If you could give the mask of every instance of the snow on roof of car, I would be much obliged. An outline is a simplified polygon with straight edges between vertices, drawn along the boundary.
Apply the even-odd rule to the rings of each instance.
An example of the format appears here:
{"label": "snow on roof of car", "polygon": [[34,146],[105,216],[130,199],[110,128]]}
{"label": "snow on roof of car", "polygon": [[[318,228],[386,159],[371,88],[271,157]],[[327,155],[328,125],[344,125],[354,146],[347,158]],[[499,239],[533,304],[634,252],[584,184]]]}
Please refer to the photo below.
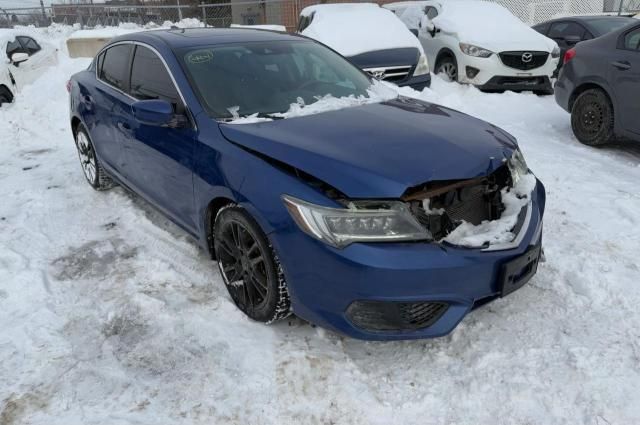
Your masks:
{"label": "snow on roof of car", "polygon": [[286,32],[287,32],[286,27],[282,25],[271,25],[267,24],[251,25],[231,24],[230,27],[233,28],[259,29],[275,31]]}
{"label": "snow on roof of car", "polygon": [[478,0],[448,0],[441,4],[441,13],[432,20],[437,28],[445,32],[456,33],[460,41],[478,45],[485,48],[495,49],[502,45],[516,42],[523,45],[528,44],[528,49],[538,48],[541,44],[546,46],[549,51],[555,47],[556,43],[531,28],[514,15],[506,8],[496,3]]}
{"label": "snow on roof of car", "polygon": [[343,55],[348,57],[372,51],[399,48],[415,48],[423,52],[420,42],[395,15],[394,13],[373,3],[345,3],[341,4],[325,4],[306,7],[301,13],[302,17],[314,14],[311,24],[303,30],[302,34],[319,41],[334,49]]}

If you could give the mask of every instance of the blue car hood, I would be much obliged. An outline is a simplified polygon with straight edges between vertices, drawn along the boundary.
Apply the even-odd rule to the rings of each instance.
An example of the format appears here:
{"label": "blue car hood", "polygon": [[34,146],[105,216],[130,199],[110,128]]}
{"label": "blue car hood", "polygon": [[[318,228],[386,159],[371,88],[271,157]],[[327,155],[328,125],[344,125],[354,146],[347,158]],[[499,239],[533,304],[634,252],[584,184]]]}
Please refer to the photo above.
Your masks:
{"label": "blue car hood", "polygon": [[515,140],[497,127],[448,108],[412,99],[401,97],[392,101],[355,107],[313,115],[252,124],[219,124],[223,135],[231,142],[299,169],[328,184],[351,198],[400,198],[408,189],[431,181],[469,179],[489,174],[502,165],[504,158],[508,158],[517,146]]}

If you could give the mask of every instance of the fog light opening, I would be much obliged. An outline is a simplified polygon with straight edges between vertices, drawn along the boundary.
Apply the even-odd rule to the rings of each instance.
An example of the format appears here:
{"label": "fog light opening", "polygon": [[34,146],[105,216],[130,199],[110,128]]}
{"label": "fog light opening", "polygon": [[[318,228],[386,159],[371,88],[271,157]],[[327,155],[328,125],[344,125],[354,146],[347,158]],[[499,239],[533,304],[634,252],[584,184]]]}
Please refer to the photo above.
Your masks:
{"label": "fog light opening", "polygon": [[476,77],[480,71],[479,69],[473,67],[467,66],[466,69],[466,74],[468,78],[472,79]]}

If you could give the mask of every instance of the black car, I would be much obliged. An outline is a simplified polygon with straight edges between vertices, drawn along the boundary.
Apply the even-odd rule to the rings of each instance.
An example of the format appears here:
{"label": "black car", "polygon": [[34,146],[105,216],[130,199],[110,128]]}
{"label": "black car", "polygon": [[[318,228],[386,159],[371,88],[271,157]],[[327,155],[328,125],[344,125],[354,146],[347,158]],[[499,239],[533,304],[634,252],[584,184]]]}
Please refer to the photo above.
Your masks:
{"label": "black car", "polygon": [[599,145],[614,141],[618,136],[640,141],[640,22],[634,20],[633,24],[596,39],[581,43],[566,52],[564,64],[555,87],[555,95],[557,103],[572,114],[572,128],[577,138],[583,143],[589,145]]}
{"label": "black car", "polygon": [[[564,57],[567,51],[578,43],[600,37],[636,21],[633,18],[620,16],[571,16],[573,17],[560,18],[544,22],[536,25],[532,28],[557,42],[561,50],[561,57]],[[558,70],[562,67],[564,61],[559,61]]]}

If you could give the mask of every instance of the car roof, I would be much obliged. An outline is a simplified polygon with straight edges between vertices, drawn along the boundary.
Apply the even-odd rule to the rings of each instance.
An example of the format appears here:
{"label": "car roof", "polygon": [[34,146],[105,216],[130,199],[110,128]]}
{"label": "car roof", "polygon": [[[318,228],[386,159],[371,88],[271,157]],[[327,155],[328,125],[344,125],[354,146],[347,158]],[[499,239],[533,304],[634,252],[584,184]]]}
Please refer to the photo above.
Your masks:
{"label": "car roof", "polygon": [[123,41],[136,41],[150,43],[161,41],[173,49],[210,45],[236,43],[258,42],[263,41],[281,41],[304,40],[307,38],[292,34],[262,29],[232,28],[175,28],[166,30],[151,30],[131,33],[114,38],[110,44]]}
{"label": "car roof", "polygon": [[618,19],[622,18],[623,19],[633,19],[627,16],[609,15],[581,15],[577,16],[572,16],[560,17],[552,19],[536,24],[537,25],[552,23],[560,21],[578,21],[582,22],[586,21],[605,20],[609,20],[613,18]]}

